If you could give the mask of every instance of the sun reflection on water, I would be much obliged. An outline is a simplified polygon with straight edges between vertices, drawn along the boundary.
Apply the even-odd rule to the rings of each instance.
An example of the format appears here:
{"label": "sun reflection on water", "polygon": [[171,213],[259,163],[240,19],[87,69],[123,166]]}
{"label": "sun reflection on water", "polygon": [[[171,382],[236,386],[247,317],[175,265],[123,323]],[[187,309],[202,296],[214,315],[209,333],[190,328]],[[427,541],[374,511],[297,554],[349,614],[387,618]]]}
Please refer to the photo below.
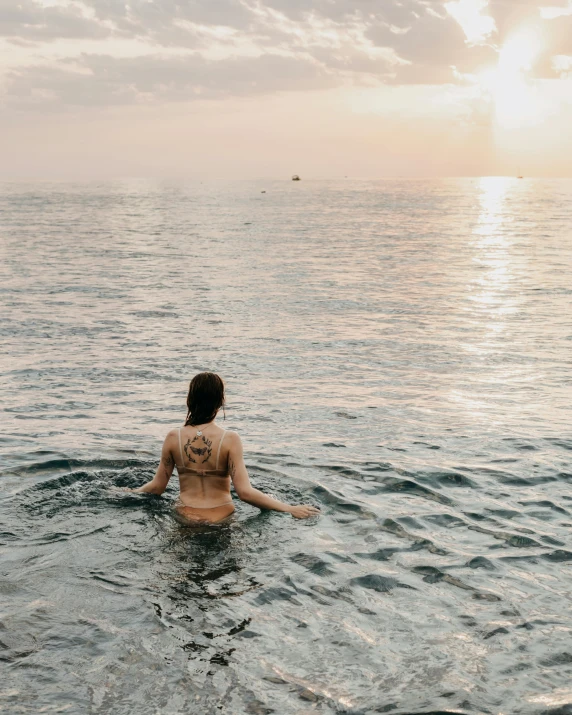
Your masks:
{"label": "sun reflection on water", "polygon": [[473,293],[469,298],[476,304],[476,308],[488,314],[489,321],[485,324],[488,332],[499,333],[503,328],[503,315],[514,310],[514,306],[505,294],[511,280],[510,251],[511,237],[507,228],[514,218],[508,214],[506,205],[507,195],[514,180],[506,177],[482,177],[479,182],[480,193],[478,199],[480,207],[477,223],[473,230],[473,242],[475,249],[474,261],[477,265],[480,275],[473,283]]}
{"label": "sun reflection on water", "polygon": [[[514,249],[516,238],[514,228],[515,219],[512,199],[517,180],[509,177],[482,177],[478,183],[477,206],[478,212],[469,239],[472,250],[472,268],[466,287],[465,319],[471,324],[471,339],[463,344],[464,353],[472,356],[463,377],[462,384],[457,384],[451,393],[451,399],[473,415],[480,413],[487,420],[492,419],[496,400],[508,400],[507,386],[519,378],[518,369],[514,373],[514,367],[506,363],[507,351],[511,350],[512,339],[510,318],[518,309],[518,296],[514,289],[515,274]],[[472,377],[474,361],[480,366],[478,376]],[[483,362],[489,366],[484,374],[481,369]]]}

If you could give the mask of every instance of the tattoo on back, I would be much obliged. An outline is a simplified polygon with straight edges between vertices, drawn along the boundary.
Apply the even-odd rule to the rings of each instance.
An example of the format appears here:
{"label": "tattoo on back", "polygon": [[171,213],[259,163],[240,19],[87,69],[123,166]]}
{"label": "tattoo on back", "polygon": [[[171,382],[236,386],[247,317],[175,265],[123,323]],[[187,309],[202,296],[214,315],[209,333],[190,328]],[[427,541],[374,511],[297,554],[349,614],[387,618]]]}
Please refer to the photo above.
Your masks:
{"label": "tattoo on back", "polygon": [[[210,459],[212,452],[212,440],[208,439],[205,435],[195,435],[192,440],[189,438],[184,446],[184,451],[190,462],[204,464]],[[194,443],[198,443],[196,447]]]}
{"label": "tattoo on back", "polygon": [[230,477],[234,480],[234,479],[236,472],[236,467],[234,461],[229,456],[228,465],[228,472]]}

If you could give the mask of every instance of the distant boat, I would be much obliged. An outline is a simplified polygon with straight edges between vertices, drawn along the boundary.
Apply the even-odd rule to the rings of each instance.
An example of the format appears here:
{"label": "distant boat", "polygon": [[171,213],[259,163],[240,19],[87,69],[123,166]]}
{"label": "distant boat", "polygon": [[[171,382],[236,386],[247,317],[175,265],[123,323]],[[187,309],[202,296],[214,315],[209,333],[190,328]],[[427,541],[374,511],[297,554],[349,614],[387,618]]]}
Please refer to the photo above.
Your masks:
{"label": "distant boat", "polygon": [[295,175],[292,176],[292,181],[301,181],[300,176],[295,174]]}
{"label": "distant boat", "polygon": [[519,168],[519,171],[517,177],[519,179],[523,179],[523,175],[521,173]]}

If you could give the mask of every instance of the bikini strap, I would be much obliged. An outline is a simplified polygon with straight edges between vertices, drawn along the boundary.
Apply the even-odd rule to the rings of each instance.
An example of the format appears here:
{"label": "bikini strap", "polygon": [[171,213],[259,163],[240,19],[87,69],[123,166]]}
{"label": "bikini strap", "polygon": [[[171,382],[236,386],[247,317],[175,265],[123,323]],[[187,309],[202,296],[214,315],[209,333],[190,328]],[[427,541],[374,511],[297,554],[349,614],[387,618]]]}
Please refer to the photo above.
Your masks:
{"label": "bikini strap", "polygon": [[181,457],[181,464],[184,468],[184,456],[182,448],[181,435],[181,429],[179,426],[178,431],[178,433],[179,445]]}
{"label": "bikini strap", "polygon": [[223,441],[227,432],[225,429],[219,443],[217,454],[215,471],[219,470],[218,469],[220,452],[222,444]]}

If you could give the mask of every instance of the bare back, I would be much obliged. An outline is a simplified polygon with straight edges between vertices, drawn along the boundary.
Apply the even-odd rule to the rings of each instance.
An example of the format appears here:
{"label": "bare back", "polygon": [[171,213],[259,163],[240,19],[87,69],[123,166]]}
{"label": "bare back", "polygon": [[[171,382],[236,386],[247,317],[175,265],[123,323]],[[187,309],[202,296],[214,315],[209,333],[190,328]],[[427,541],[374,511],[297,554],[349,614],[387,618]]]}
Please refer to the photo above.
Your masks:
{"label": "bare back", "polygon": [[180,492],[175,509],[187,522],[202,523],[219,523],[231,515],[234,510],[234,504],[230,492],[231,479],[238,498],[259,508],[291,513],[294,518],[305,518],[319,514],[319,510],[311,505],[293,505],[281,502],[253,487],[250,483],[244,459],[242,441],[236,432],[228,433],[213,422],[196,427],[188,426],[170,431],[164,441],[159,465],[153,479],[134,491],[159,495],[164,493],[176,465],[179,474]]}
{"label": "bare back", "polygon": [[229,447],[225,442],[226,431],[213,422],[199,428],[187,425],[175,431],[175,443],[172,447],[172,452],[179,477],[180,499],[183,504],[203,508],[210,508],[230,499]]}

